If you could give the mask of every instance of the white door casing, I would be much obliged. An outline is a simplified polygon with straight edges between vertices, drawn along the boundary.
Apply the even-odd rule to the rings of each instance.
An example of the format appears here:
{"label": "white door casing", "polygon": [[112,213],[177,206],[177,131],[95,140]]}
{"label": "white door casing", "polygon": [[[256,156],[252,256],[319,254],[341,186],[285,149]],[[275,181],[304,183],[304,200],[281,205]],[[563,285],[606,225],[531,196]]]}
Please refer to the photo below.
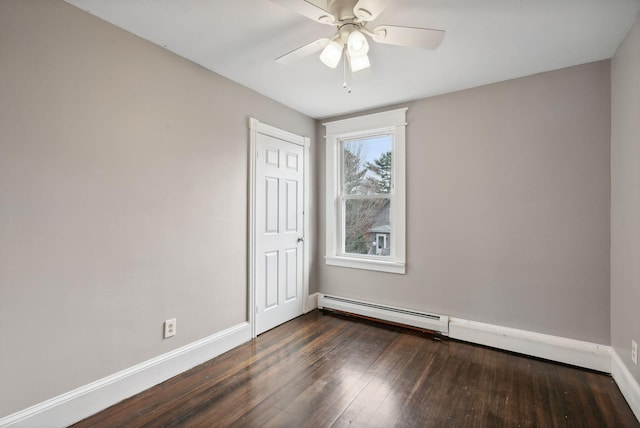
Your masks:
{"label": "white door casing", "polygon": [[251,128],[250,234],[249,281],[249,315],[253,337],[302,314],[308,291],[308,245],[304,239],[308,226],[305,216],[305,168],[307,161],[309,140],[266,125],[252,118],[250,122]]}

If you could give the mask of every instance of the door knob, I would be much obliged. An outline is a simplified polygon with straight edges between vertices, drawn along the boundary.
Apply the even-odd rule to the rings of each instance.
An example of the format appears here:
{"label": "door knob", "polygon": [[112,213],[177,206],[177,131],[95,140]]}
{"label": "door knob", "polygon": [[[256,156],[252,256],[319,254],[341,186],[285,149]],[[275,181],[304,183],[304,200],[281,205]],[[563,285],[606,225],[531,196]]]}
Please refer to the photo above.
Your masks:
{"label": "door knob", "polygon": [[304,242],[304,238],[303,237],[299,237],[297,241],[298,242]]}

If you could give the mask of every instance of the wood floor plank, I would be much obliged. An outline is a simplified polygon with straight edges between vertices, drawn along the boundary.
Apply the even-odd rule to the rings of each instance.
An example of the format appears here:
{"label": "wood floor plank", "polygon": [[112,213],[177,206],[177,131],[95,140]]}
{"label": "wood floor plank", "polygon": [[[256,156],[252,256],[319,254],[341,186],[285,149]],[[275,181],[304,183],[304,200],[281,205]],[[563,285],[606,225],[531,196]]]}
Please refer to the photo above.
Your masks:
{"label": "wood floor plank", "polygon": [[[381,339],[371,332],[358,328],[354,325],[350,332],[341,336],[339,344],[331,349],[327,348],[323,357],[308,367],[303,375],[296,378],[293,383],[285,385],[278,395],[273,397],[272,401],[280,403],[286,403],[282,408],[284,412],[270,422],[275,426],[287,426],[290,420],[304,420],[311,424],[322,424],[338,416],[352,399],[353,395],[362,388],[363,384],[362,374],[375,360],[379,354],[383,351]],[[335,359],[341,359],[342,363],[339,368],[335,366]]]}
{"label": "wood floor plank", "polygon": [[385,427],[640,427],[636,419],[610,376],[452,340],[437,340],[420,332],[314,311],[263,334],[254,340],[78,423],[76,427]]}

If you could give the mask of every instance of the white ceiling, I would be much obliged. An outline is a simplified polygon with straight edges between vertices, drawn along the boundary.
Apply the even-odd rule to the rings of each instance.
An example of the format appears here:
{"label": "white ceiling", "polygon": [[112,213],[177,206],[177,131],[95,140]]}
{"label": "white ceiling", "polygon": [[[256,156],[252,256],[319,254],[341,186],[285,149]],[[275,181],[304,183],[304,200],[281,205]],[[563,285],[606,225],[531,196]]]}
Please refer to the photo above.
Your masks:
{"label": "white ceiling", "polygon": [[321,118],[388,105],[604,59],[611,58],[640,9],[640,0],[394,0],[370,28],[380,23],[447,30],[444,43],[435,51],[378,44],[372,44],[370,55],[372,65],[370,74],[352,82],[352,93],[347,93],[342,87],[342,65],[330,70],[314,55],[294,65],[280,65],[274,59],[319,37],[333,37],[334,28],[314,22],[268,0],[66,0],[71,3],[115,25],[165,48],[200,65],[314,118]]}

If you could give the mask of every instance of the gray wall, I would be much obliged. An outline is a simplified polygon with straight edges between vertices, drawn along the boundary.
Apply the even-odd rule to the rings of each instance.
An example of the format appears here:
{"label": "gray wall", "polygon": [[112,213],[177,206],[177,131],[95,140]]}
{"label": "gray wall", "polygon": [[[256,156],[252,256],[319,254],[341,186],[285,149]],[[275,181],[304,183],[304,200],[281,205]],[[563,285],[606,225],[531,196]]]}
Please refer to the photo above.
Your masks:
{"label": "gray wall", "polygon": [[[306,117],[57,0],[1,0],[0,9],[0,417],[238,324],[246,320],[247,118],[251,116],[270,124],[323,141],[324,129]],[[613,345],[631,369],[629,354],[630,338],[640,339],[632,303],[639,301],[640,205],[637,192],[639,144],[638,115],[639,31],[637,23],[613,61],[613,112],[608,61],[590,64],[409,103],[407,145],[408,211],[407,276],[324,266],[324,149],[320,146],[316,158],[319,178],[315,200],[319,216],[312,290],[426,310],[496,324]],[[162,320],[178,318],[178,336],[165,342],[161,337]],[[613,204],[610,329],[609,202]],[[610,132],[613,136],[613,190],[610,195]]]}
{"label": "gray wall", "polygon": [[[57,0],[1,0],[0,13],[0,417],[19,410],[245,321],[246,311],[248,116],[308,137],[315,133],[315,121]],[[162,321],[176,316],[178,336],[162,341]]]}
{"label": "gray wall", "polygon": [[612,131],[611,146],[612,180],[611,211],[611,285],[612,345],[636,380],[640,382],[640,366],[632,365],[630,353],[632,339],[640,344],[640,95],[640,21],[636,21],[619,48],[612,61]]}
{"label": "gray wall", "polygon": [[[320,262],[317,270],[321,292],[439,313],[462,318],[604,344],[610,344],[609,278],[610,124],[610,69],[608,60],[408,103],[407,152],[407,274],[403,276],[328,266]],[[320,196],[319,255],[324,254],[324,199]],[[324,194],[324,151],[318,148],[319,196]],[[318,127],[318,142],[325,131]]]}

